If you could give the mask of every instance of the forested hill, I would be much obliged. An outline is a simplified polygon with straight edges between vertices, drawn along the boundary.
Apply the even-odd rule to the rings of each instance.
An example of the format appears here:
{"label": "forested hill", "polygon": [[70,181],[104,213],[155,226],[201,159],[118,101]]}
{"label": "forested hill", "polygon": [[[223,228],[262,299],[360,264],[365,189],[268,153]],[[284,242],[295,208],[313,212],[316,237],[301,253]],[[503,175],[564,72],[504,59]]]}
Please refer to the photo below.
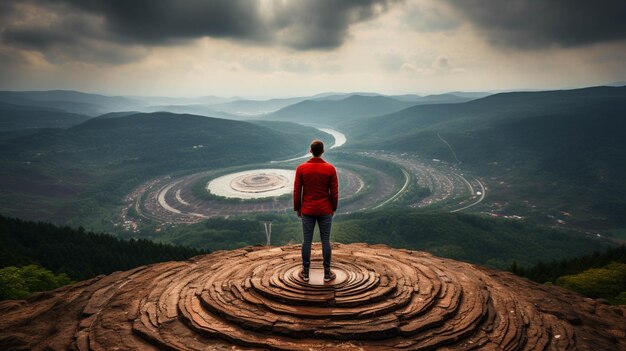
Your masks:
{"label": "forested hill", "polygon": [[[452,163],[461,162],[465,168],[472,168],[481,176],[497,177],[504,176],[507,184],[524,185],[524,200],[531,201],[535,199],[552,208],[577,206],[566,211],[577,210],[591,214],[585,223],[597,228],[625,223],[626,197],[626,129],[626,87],[596,87],[573,90],[498,94],[465,103],[413,107],[391,114],[343,124],[339,129],[345,131],[352,142],[346,147],[362,149],[368,148],[415,152],[424,156],[448,161]],[[511,188],[501,201],[516,201],[509,194],[521,191]]]}
{"label": "forested hill", "polygon": [[140,183],[167,173],[233,166],[298,156],[306,152],[309,141],[315,138],[332,138],[318,130],[285,122],[273,124],[269,127],[251,123],[198,116],[167,113],[138,113],[127,115],[120,114],[94,118],[68,129],[45,129],[31,135],[0,141],[0,209],[5,214],[23,218],[67,223],[68,219],[86,218],[98,211],[105,211],[109,205],[121,199]]}
{"label": "forested hill", "polygon": [[285,120],[306,123],[313,123],[335,125],[341,121],[360,119],[398,111],[410,106],[417,104],[417,102],[407,101],[403,101],[388,97],[382,96],[372,96],[353,95],[339,100],[307,100],[286,107],[271,114],[267,115],[267,119],[276,120]]}
{"label": "forested hill", "polygon": [[27,221],[0,216],[0,268],[11,266],[22,266],[30,264],[37,264],[56,273],[67,273],[72,279],[79,280],[87,279],[102,274],[109,274],[116,271],[126,270],[142,265],[173,260],[182,260],[207,252],[194,249],[163,244],[159,244],[148,240],[136,240],[124,241],[110,235],[87,232],[82,228],[75,229],[68,227],[60,227],[47,223]]}
{"label": "forested hill", "polygon": [[359,137],[370,136],[365,144],[375,142],[379,144],[391,142],[391,147],[402,148],[409,148],[408,138],[424,131],[453,132],[462,133],[495,128],[541,116],[546,127],[566,126],[563,120],[553,120],[557,117],[572,114],[586,114],[590,119],[604,115],[615,115],[623,110],[626,100],[626,87],[594,87],[582,89],[551,91],[501,93],[463,103],[413,106],[394,113],[360,120],[343,122],[340,126],[349,136],[353,136],[358,143]]}
{"label": "forested hill", "polygon": [[51,90],[49,91],[0,91],[0,101],[18,105],[34,107],[50,108],[72,113],[78,113],[90,116],[96,116],[107,112],[118,111],[136,110],[146,105],[141,100],[118,96],[107,96],[96,94],[92,94],[68,90]]}
{"label": "forested hill", "polygon": [[[298,154],[307,147],[302,145],[302,139],[312,138],[316,133],[314,129],[283,123],[284,128],[288,129],[290,133],[282,133],[279,128],[268,128],[251,123],[192,115],[161,112],[159,113],[141,113],[118,117],[96,118],[69,129],[66,135],[72,137],[79,152],[91,158],[98,157],[130,160],[134,163],[139,162],[149,163],[154,166],[160,164],[169,169],[180,169],[201,167],[207,165],[229,165],[244,162],[264,161]],[[257,154],[260,149],[264,151],[261,155]]]}
{"label": "forested hill", "polygon": [[83,122],[89,119],[89,117],[81,114],[67,112],[57,109],[35,106],[25,106],[14,104],[0,102],[0,132],[8,131],[23,130],[27,129],[29,130],[45,128],[66,128]]}

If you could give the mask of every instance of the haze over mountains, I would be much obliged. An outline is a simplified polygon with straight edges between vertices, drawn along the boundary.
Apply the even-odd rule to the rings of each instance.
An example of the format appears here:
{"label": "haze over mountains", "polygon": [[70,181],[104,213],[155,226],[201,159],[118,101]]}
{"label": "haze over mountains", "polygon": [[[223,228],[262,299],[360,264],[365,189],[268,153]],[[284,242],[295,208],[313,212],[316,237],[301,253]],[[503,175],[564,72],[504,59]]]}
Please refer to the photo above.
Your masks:
{"label": "haze over mountains", "polygon": [[376,95],[348,94],[350,95],[337,97],[335,95],[313,100],[305,100],[281,109],[268,115],[267,118],[281,120],[288,120],[306,123],[318,123],[334,125],[342,121],[366,118],[399,111],[412,106],[428,104],[435,104],[456,103],[471,100],[450,94],[421,97],[406,95],[398,97],[391,97]]}
{"label": "haze over mountains", "polygon": [[0,92],[0,101],[18,105],[35,106],[58,109],[67,112],[77,113],[94,116],[108,112],[117,111],[129,111],[136,110],[146,104],[142,102],[131,98],[116,96],[107,96],[96,94],[91,94],[74,91],[62,90],[53,90],[51,91],[34,91],[20,92],[4,91]]}
{"label": "haze over mountains", "polygon": [[[319,108],[329,103],[331,110],[345,108],[351,109],[360,108],[356,104],[364,102],[374,104],[384,100],[387,107],[382,106],[377,109],[378,114],[396,111],[400,108],[420,104],[462,102],[476,97],[488,95],[487,93],[456,93],[424,96],[410,95],[385,96],[373,93],[325,93],[307,97],[284,98],[264,100],[255,100],[236,98],[224,98],[211,96],[194,98],[138,97],[107,96],[95,94],[89,94],[73,91],[55,90],[53,91],[28,91],[24,92],[0,91],[0,102],[10,105],[27,106],[31,109],[39,108],[43,111],[72,113],[93,117],[106,113],[123,111],[184,113],[231,119],[266,118],[267,114],[277,113],[276,117],[289,114],[289,110],[281,112],[284,108],[302,108],[293,105],[303,102],[305,106],[310,103]],[[36,128],[52,126],[51,122],[46,124],[41,121],[23,117],[23,128]],[[11,118],[11,106],[2,106],[2,120]],[[22,128],[19,124],[3,129],[18,129]],[[345,100],[341,103],[332,103]]]}
{"label": "haze over mountains", "polygon": [[0,102],[0,132],[22,130],[45,128],[67,128],[85,121],[91,117],[82,114],[73,113],[58,109],[45,107],[13,104]]}
{"label": "haze over mountains", "polygon": [[[158,98],[144,102],[137,98],[113,97],[68,91],[45,92],[1,92],[0,99],[12,102],[0,104],[0,126],[1,154],[0,187],[3,191],[0,200],[3,213],[32,219],[65,221],[85,219],[87,213],[98,213],[105,203],[116,203],[142,179],[167,172],[208,167],[222,167],[299,156],[306,151],[301,141],[321,137],[329,142],[329,138],[310,128],[282,122],[263,122],[264,118],[256,118],[256,124],[204,117],[210,115],[236,118],[228,113],[216,113],[205,105],[209,102],[224,104],[228,99],[211,98],[191,100],[191,105],[154,106],[147,104],[159,102],[180,103],[181,99]],[[243,106],[254,108],[276,108],[295,99],[281,99],[257,102],[246,100],[237,101]],[[177,112],[192,111],[195,115],[164,113],[141,113],[136,110],[156,110],[169,109]],[[96,113],[106,113],[98,117],[91,117]],[[79,109],[83,114],[73,113]]]}
{"label": "haze over mountains", "polygon": [[[620,180],[626,178],[626,155],[624,115],[626,111],[626,87],[596,87],[558,91],[501,93],[483,97],[484,93],[454,93],[421,97],[416,95],[387,96],[370,93],[327,93],[314,96],[260,101],[211,97],[190,99],[170,98],[112,97],[68,91],[30,92],[0,92],[0,137],[3,149],[1,187],[7,190],[2,201],[11,214],[21,214],[32,201],[16,201],[16,191],[38,197],[42,188],[49,194],[78,194],[86,174],[107,173],[117,168],[141,170],[141,174],[185,169],[257,159],[251,151],[264,147],[270,159],[297,154],[300,141],[310,139],[314,130],[289,124],[236,122],[223,119],[165,113],[142,114],[135,111],[169,109],[176,112],[191,111],[198,115],[235,119],[250,118],[259,122],[272,120],[335,126],[349,137],[348,150],[390,150],[416,153],[424,157],[439,159],[469,167],[476,173],[500,179],[493,185],[495,189],[504,181],[503,194],[512,191],[519,201],[542,202],[546,208],[556,208],[572,202],[570,207],[585,213],[580,220],[581,225],[599,227],[622,222],[626,189]],[[31,207],[29,218],[50,218],[50,214],[32,216]],[[99,117],[90,117],[94,112],[107,112]],[[573,190],[577,195],[575,199],[570,198]]]}

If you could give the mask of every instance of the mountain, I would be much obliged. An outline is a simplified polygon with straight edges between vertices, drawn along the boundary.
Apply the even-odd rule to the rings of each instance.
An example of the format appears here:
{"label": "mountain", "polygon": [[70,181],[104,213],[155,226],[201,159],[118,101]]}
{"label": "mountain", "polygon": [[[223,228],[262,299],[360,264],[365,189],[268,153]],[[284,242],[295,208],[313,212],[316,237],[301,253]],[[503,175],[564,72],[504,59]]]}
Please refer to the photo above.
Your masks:
{"label": "mountain", "polygon": [[211,105],[211,108],[220,111],[240,116],[255,116],[270,113],[285,107],[307,99],[306,97],[295,97],[293,98],[261,100],[248,100],[242,99],[229,102]]}
{"label": "mountain", "polygon": [[146,107],[141,109],[142,112],[150,113],[153,112],[167,112],[179,114],[190,114],[211,117],[229,119],[242,119],[241,117],[228,113],[216,110],[210,106],[199,104],[191,104],[187,105],[155,105]]}
{"label": "mountain", "polygon": [[326,100],[341,100],[353,96],[363,96],[374,97],[378,96],[385,97],[407,102],[414,102],[415,104],[448,103],[452,103],[463,102],[490,95],[489,93],[473,92],[466,93],[464,92],[453,92],[455,93],[438,94],[423,96],[414,94],[392,95],[386,95],[374,93],[328,93],[315,95],[311,100],[321,101]]}
{"label": "mountain", "polygon": [[313,261],[310,282],[300,279],[300,245],[273,247],[256,246],[230,251],[221,251],[184,261],[159,263],[92,279],[33,296],[26,300],[0,302],[0,349],[128,349],[132,350],[227,349],[247,348],[293,350],[341,349],[386,350],[446,349],[585,350],[622,350],[626,348],[626,307],[608,305],[553,286],[542,285],[511,274],[415,251],[394,249],[381,245],[353,244],[333,244],[333,265],[338,278],[326,283],[321,280],[320,261]]}
{"label": "mountain", "polygon": [[418,101],[423,98],[422,97],[418,95],[414,94],[405,94],[401,95],[393,95],[389,96],[389,97],[402,101]]}
{"label": "mountain", "polygon": [[150,106],[161,105],[210,105],[228,102],[238,100],[241,98],[235,97],[229,97],[229,98],[214,96],[186,97],[176,97],[154,96],[130,96],[132,99],[141,101]]}
{"label": "mountain", "polygon": [[112,112],[95,117],[97,118],[104,119],[108,118],[112,118],[123,117],[138,114],[143,113],[139,111],[121,111],[119,112]]}
{"label": "mountain", "polygon": [[[349,97],[354,96],[374,97],[379,96],[385,96],[379,93],[365,92],[359,92],[341,93],[337,93],[329,92],[325,93],[317,94],[306,100],[314,100],[318,101],[329,100],[342,100]],[[411,97],[417,97],[417,95],[404,95],[404,98],[411,99]]]}
{"label": "mountain", "polygon": [[96,94],[91,94],[74,91],[62,90],[53,90],[49,91],[25,91],[21,92],[13,91],[0,91],[0,101],[16,105],[36,106],[57,109],[72,113],[78,113],[91,116],[95,116],[110,112],[136,110],[146,105],[145,103],[134,99],[118,96],[107,96]]}
{"label": "mountain", "polygon": [[[351,135],[356,138],[367,135],[373,138],[380,138],[382,143],[390,143],[392,148],[412,147],[408,144],[403,145],[404,138],[412,140],[415,134],[426,132],[461,133],[468,133],[480,131],[492,131],[495,127],[500,132],[513,132],[515,128],[534,124],[538,128],[550,128],[559,133],[568,128],[575,128],[580,136],[590,135],[586,124],[592,124],[597,129],[614,129],[612,122],[622,123],[620,116],[626,103],[626,88],[598,87],[565,91],[503,93],[459,104],[444,104],[416,106],[394,113],[354,122],[347,122],[340,125]],[[562,135],[566,139],[549,138],[569,143],[572,135]],[[535,141],[532,131],[527,131],[529,136]],[[610,134],[622,132],[621,127]],[[508,141],[510,135],[503,138]],[[497,149],[490,153],[501,151]],[[520,130],[519,137],[523,134]]]}
{"label": "mountain", "polygon": [[3,213],[24,218],[64,222],[71,219],[80,223],[90,216],[99,213],[106,217],[111,214],[103,214],[141,182],[165,173],[234,166],[292,157],[302,148],[302,140],[310,140],[320,133],[315,129],[287,123],[277,124],[270,128],[251,123],[190,115],[180,115],[168,113],[140,113],[112,118],[94,118],[68,129],[46,129],[33,134],[0,142],[0,208]]}
{"label": "mountain", "polygon": [[[341,100],[355,96],[370,97],[386,97],[405,102],[414,102],[414,104],[463,102],[475,98],[487,95],[480,93],[468,93],[432,95],[422,97],[414,94],[384,96],[376,93],[323,93],[310,97],[300,97],[259,100],[209,97],[205,98],[192,98],[188,99],[178,98],[167,99],[163,98],[140,98],[144,101],[152,102],[149,107],[141,110],[147,112],[166,111],[176,113],[188,113],[223,118],[236,119],[253,118],[272,113],[307,100],[321,101],[328,100]],[[169,101],[171,103],[161,104],[157,102]]]}
{"label": "mountain", "polygon": [[334,125],[349,120],[354,120],[386,114],[401,110],[411,106],[429,104],[459,103],[471,100],[471,98],[461,97],[450,94],[430,95],[422,97],[415,95],[407,95],[387,96],[371,93],[364,94],[358,92],[348,94],[322,95],[316,98],[295,103],[265,116],[265,118],[275,120],[287,120],[305,123]]}
{"label": "mountain", "polygon": [[448,93],[444,94],[440,94],[423,96],[416,100],[412,100],[416,102],[423,105],[428,104],[437,104],[458,103],[465,102],[477,98],[471,96],[477,96],[479,95],[466,94],[463,96],[452,93]]}
{"label": "mountain", "polygon": [[0,102],[0,132],[28,129],[55,128],[67,128],[81,123],[91,118],[81,114],[70,113],[57,109],[33,106],[18,105]]}
{"label": "mountain", "polygon": [[626,81],[623,81],[619,82],[615,82],[608,84],[607,85],[607,86],[620,87],[626,86]]}
{"label": "mountain", "polygon": [[[347,147],[383,149],[415,152],[428,157],[463,163],[464,167],[473,167],[478,174],[502,179],[493,184],[502,196],[493,198],[494,202],[513,203],[525,201],[534,204],[540,203],[552,208],[551,216],[566,208],[578,211],[578,224],[590,227],[602,228],[608,225],[626,224],[623,214],[626,210],[626,186],[621,180],[626,178],[626,110],[626,87],[593,87],[582,89],[559,91],[503,93],[464,103],[416,106],[394,113],[355,122],[345,122],[338,127],[347,133],[349,140],[356,140]],[[504,185],[498,189],[501,180]],[[507,195],[517,194],[516,198]]]}
{"label": "mountain", "polygon": [[494,93],[482,92],[472,92],[452,91],[454,92],[449,92],[448,94],[463,98],[472,99],[476,99],[483,98],[487,96],[491,95]]}
{"label": "mountain", "polygon": [[387,97],[381,96],[372,96],[352,95],[339,100],[307,100],[289,106],[267,115],[265,119],[274,120],[286,120],[305,123],[335,125],[339,122],[354,119],[359,119],[383,114],[398,111],[415,104],[411,102],[402,101]]}

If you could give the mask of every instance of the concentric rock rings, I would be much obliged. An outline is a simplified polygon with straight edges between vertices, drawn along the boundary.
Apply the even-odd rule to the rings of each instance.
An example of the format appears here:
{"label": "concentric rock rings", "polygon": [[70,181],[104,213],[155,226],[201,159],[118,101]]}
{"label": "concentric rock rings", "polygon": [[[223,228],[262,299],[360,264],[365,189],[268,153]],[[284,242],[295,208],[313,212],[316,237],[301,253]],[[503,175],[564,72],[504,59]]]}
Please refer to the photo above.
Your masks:
{"label": "concentric rock rings", "polygon": [[291,186],[289,179],[283,175],[268,173],[257,173],[259,174],[244,175],[237,177],[230,182],[230,187],[234,190],[241,192],[260,193],[274,190],[286,187]]}
{"label": "concentric rock rings", "polygon": [[257,169],[227,174],[211,180],[207,185],[207,188],[212,194],[230,198],[241,198],[245,199],[250,198],[273,197],[280,196],[291,192],[296,171],[284,169]]}
{"label": "concentric rock rings", "polygon": [[364,244],[334,244],[332,264],[338,278],[324,284],[320,260],[321,248],[315,244],[309,282],[300,279],[300,246],[296,245],[275,248],[251,247],[230,251],[220,251],[179,262],[174,261],[155,264],[96,278],[35,295],[23,301],[0,301],[0,349],[17,350],[306,350],[626,350],[626,307],[613,306],[577,295],[560,288],[537,284],[511,274],[418,252]]}
{"label": "concentric rock rings", "polygon": [[[159,282],[154,289],[157,299],[143,301],[141,308],[143,314],[134,324],[134,331],[150,340],[157,340],[165,346],[176,347],[167,341],[181,338],[165,327],[174,319],[181,320],[193,333],[242,346],[288,350],[354,347],[373,350],[390,349],[431,349],[444,346],[455,348],[521,349],[570,348],[573,342],[573,328],[552,316],[539,313],[532,304],[514,295],[514,291],[504,289],[487,275],[469,265],[453,261],[446,262],[423,253],[352,244],[335,246],[333,253],[333,267],[337,274],[335,281],[325,283],[320,279],[321,263],[314,260],[309,283],[298,276],[301,264],[299,246],[269,249],[259,248],[215,253],[182,270],[168,283]],[[320,248],[315,246],[314,257],[321,256]]]}

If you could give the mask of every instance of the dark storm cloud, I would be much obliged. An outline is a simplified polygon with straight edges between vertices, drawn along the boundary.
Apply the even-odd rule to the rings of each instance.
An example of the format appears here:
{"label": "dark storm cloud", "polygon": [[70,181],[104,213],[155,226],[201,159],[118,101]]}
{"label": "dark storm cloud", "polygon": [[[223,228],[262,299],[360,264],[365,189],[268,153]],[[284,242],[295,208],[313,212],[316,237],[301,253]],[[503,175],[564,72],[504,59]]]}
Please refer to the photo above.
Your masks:
{"label": "dark storm cloud", "polygon": [[82,38],[87,37],[93,38],[98,36],[98,29],[86,17],[70,14],[65,17],[63,21],[55,21],[46,23],[38,22],[26,25],[22,24],[9,26],[3,30],[2,35],[3,41],[8,44],[14,44],[25,48],[34,49],[47,49],[58,44],[71,45],[78,44]]}
{"label": "dark storm cloud", "polygon": [[258,3],[245,0],[215,0],[211,1],[195,0],[161,0],[157,1],[149,0],[65,0],[77,8],[101,16],[105,19],[105,29],[119,39],[146,44],[160,44],[167,43],[173,40],[198,38],[202,36],[243,38],[257,40],[264,36],[263,25],[257,15],[258,11]]}
{"label": "dark storm cloud", "polygon": [[622,0],[602,0],[598,1],[580,0],[508,0],[504,1],[482,0],[446,0],[447,3],[457,10],[458,14],[471,22],[487,35],[488,39],[494,44],[515,47],[525,49],[536,49],[554,46],[573,47],[608,41],[626,39],[626,2]]}
{"label": "dark storm cloud", "polygon": [[[341,1],[323,0],[270,1],[266,2],[243,0],[155,0],[2,0],[0,7],[0,36],[2,44],[24,49],[37,50],[48,56],[52,55],[62,59],[100,57],[88,53],[94,48],[135,45],[146,46],[179,44],[186,41],[206,37],[233,39],[257,44],[286,46],[300,50],[321,49],[331,49],[341,46],[346,39],[351,25],[374,17],[387,9],[389,3],[397,0],[345,0]],[[114,55],[114,61],[119,60],[120,55]]]}
{"label": "dark storm cloud", "polygon": [[390,3],[398,1],[380,0],[309,0],[307,1],[293,1],[274,7],[275,20],[274,27],[269,29],[275,33],[280,32],[278,39],[287,45],[299,49],[330,49],[340,46],[348,35],[348,29],[351,24],[369,19],[387,10]]}

